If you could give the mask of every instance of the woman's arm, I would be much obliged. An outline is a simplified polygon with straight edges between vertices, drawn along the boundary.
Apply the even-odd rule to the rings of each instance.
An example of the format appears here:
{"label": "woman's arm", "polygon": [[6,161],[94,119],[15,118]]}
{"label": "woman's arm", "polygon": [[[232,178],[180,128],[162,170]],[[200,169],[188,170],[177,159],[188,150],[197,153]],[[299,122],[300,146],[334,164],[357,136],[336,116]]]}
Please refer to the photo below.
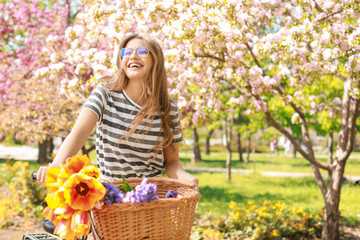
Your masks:
{"label": "woman's arm", "polygon": [[173,178],[188,182],[195,185],[196,186],[198,186],[198,178],[195,177],[185,171],[182,166],[179,160],[179,143],[173,143],[167,147],[163,150],[164,154],[164,157],[166,165],[165,171],[167,176],[170,178]]}
{"label": "woman's arm", "polygon": [[91,110],[87,108],[83,108],[80,113],[78,118],[75,124],[70,133],[66,138],[62,144],[52,164],[48,167],[43,166],[39,168],[37,176],[37,182],[40,184],[44,184],[45,180],[46,180],[46,176],[48,169],[54,167],[58,167],[65,162],[67,158],[71,157],[77,154],[81,148],[86,142],[88,138],[95,126],[98,119],[98,115]]}

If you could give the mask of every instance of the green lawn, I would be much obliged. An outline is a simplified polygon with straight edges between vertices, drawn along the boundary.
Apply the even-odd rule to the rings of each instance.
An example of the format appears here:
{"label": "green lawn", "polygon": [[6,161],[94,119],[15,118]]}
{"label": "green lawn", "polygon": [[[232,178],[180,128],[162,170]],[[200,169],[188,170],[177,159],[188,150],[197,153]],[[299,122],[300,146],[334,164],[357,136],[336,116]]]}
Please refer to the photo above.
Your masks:
{"label": "green lawn", "polygon": [[[199,178],[199,186],[202,198],[199,202],[197,213],[202,214],[207,212],[211,212],[218,215],[226,214],[229,210],[228,206],[230,201],[234,201],[241,205],[245,205],[248,201],[252,201],[260,206],[266,200],[275,202],[279,200],[290,206],[301,208],[313,212],[317,212],[321,210],[324,205],[320,191],[316,183],[313,178],[292,178],[270,177],[265,177],[259,174],[239,175],[233,174],[230,182],[226,182],[226,175],[222,173],[191,173]],[[340,208],[342,216],[346,218],[349,222],[355,223],[360,220],[357,215],[360,214],[360,205],[359,201],[360,191],[360,186],[348,185],[344,185],[342,191]]]}
{"label": "green lawn", "polygon": [[[197,214],[203,214],[209,212],[219,215],[226,214],[229,210],[228,206],[230,201],[234,201],[241,205],[245,205],[248,201],[252,201],[260,205],[264,200],[275,201],[279,200],[290,206],[292,206],[315,212],[319,211],[324,205],[320,191],[316,183],[313,178],[295,178],[265,177],[260,174],[252,172],[248,175],[244,175],[232,174],[232,178],[231,182],[226,182],[226,175],[222,173],[191,173],[198,177],[200,182],[199,186],[202,197],[198,205]],[[258,153],[250,155],[250,164],[239,163],[237,154],[235,152],[232,164],[233,168],[268,171],[305,172],[312,172],[309,163],[299,156],[295,159],[287,157],[282,154],[274,156],[268,153]],[[343,186],[341,196],[341,202],[340,206],[341,214],[349,222],[353,224],[359,224],[360,204],[359,200],[360,192],[360,186],[356,186],[349,184]],[[181,160],[184,166],[220,167],[224,169],[226,156],[225,152],[213,152],[210,156],[202,155],[203,161],[194,165],[190,163],[191,152],[182,150],[181,153]],[[354,175],[360,175],[360,153],[354,153],[348,161],[346,168],[345,174]],[[4,171],[4,166],[6,160],[2,159],[0,162],[0,185],[6,181],[10,181],[11,177],[10,173]],[[94,164],[96,161],[95,151],[91,151],[90,157]],[[40,166],[38,164],[30,161],[30,167],[35,170]]]}
{"label": "green lawn", "polygon": [[[246,169],[260,171],[271,171],[294,172],[312,173],[312,169],[310,163],[299,154],[294,158],[284,155],[282,151],[279,154],[261,153],[250,154],[250,163],[241,163],[239,160],[239,154],[235,151],[232,155],[232,168],[237,169]],[[203,167],[226,168],[226,153],[223,151],[213,152],[209,155],[202,154],[202,161],[195,164],[192,164],[190,160],[192,153],[190,149],[182,148],[180,152],[180,160],[184,166],[193,167]],[[345,171],[345,175],[360,175],[360,153],[354,152],[347,161]],[[317,155],[318,161],[327,162],[327,155]],[[244,159],[247,154],[243,154]]]}

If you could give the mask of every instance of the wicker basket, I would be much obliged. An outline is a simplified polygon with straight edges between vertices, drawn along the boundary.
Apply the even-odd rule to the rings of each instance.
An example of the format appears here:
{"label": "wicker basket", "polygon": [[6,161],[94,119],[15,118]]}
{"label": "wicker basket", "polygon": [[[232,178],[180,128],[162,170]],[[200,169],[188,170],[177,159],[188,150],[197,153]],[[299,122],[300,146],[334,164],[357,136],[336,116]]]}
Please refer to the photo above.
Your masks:
{"label": "wicker basket", "polygon": [[[154,200],[149,203],[145,203],[133,204],[129,203],[121,204],[114,204],[111,206],[105,206],[102,210],[94,209],[92,212],[92,218],[95,229],[95,238],[103,240],[126,240],[149,239],[189,239],[191,234],[191,230],[194,218],[196,205],[200,198],[200,193],[194,190],[192,185],[173,179],[159,177],[161,178],[149,178],[149,183],[153,183],[157,185],[157,193],[160,198],[159,200]],[[174,190],[183,197],[168,199],[164,197],[168,190]],[[142,179],[128,179],[127,181],[133,188],[141,183]],[[118,181],[114,184],[122,183],[122,181]]]}

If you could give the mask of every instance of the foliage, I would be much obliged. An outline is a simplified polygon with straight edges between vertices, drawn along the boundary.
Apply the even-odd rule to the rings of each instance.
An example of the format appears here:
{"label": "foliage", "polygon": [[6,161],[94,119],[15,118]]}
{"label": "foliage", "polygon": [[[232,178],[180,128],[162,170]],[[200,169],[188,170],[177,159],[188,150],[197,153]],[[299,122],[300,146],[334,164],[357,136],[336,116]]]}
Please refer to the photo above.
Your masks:
{"label": "foliage", "polygon": [[[256,206],[253,202],[249,201],[245,209],[240,208],[234,200],[229,204],[230,212],[226,218],[213,217],[206,215],[198,222],[193,230],[194,233],[192,239],[278,239],[286,238],[291,239],[307,239],[321,236],[322,218],[322,212],[315,215],[294,207],[290,207],[279,201],[274,203],[265,200],[261,206]],[[202,237],[195,237],[199,235]]]}
{"label": "foliage", "polygon": [[71,68],[71,66],[62,64],[53,64],[57,59],[58,52],[63,52],[68,46],[65,39],[64,32],[71,20],[70,1],[59,1],[16,0],[12,1],[1,1],[0,6],[0,20],[2,27],[0,31],[0,92],[1,96],[0,103],[0,136],[14,135],[16,139],[32,142],[42,141],[48,136],[63,135],[67,134],[77,114],[74,110],[79,108],[79,97],[60,94],[60,79],[49,77],[40,81],[33,77],[42,73],[47,66],[50,72],[63,72],[65,68]]}
{"label": "foliage", "polygon": [[42,208],[40,204],[45,198],[46,190],[40,186],[36,183],[31,181],[30,176],[32,172],[29,166],[29,162],[22,162],[18,161],[12,164],[9,160],[5,166],[5,171],[9,172],[12,176],[11,181],[7,184],[5,184],[4,188],[8,189],[8,192],[1,192],[2,198],[0,202],[0,224],[2,225],[7,224],[7,220],[12,216],[18,215],[28,217],[37,217],[41,216]]}

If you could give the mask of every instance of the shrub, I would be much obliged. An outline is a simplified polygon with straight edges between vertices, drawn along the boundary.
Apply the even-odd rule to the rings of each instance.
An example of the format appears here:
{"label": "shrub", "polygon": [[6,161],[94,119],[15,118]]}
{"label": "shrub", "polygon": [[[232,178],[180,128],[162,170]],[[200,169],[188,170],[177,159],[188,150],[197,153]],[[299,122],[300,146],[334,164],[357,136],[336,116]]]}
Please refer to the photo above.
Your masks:
{"label": "shrub", "polygon": [[287,207],[285,204],[278,201],[273,204],[269,201],[265,201],[262,206],[257,206],[252,202],[249,201],[245,209],[241,209],[234,201],[229,204],[230,211],[228,216],[221,218],[208,215],[198,219],[193,231],[195,231],[191,239],[270,239],[308,239],[320,237],[322,225],[322,212],[315,215],[293,207]]}
{"label": "shrub", "polygon": [[46,195],[46,189],[40,186],[35,182],[30,179],[31,171],[28,162],[24,162],[18,161],[13,164],[9,161],[5,166],[5,170],[13,176],[12,180],[7,184],[6,184],[1,188],[9,192],[2,192],[2,199],[0,202],[0,215],[1,225],[6,224],[6,220],[12,216],[17,215],[28,217],[41,217],[42,208],[41,203],[44,199]]}

